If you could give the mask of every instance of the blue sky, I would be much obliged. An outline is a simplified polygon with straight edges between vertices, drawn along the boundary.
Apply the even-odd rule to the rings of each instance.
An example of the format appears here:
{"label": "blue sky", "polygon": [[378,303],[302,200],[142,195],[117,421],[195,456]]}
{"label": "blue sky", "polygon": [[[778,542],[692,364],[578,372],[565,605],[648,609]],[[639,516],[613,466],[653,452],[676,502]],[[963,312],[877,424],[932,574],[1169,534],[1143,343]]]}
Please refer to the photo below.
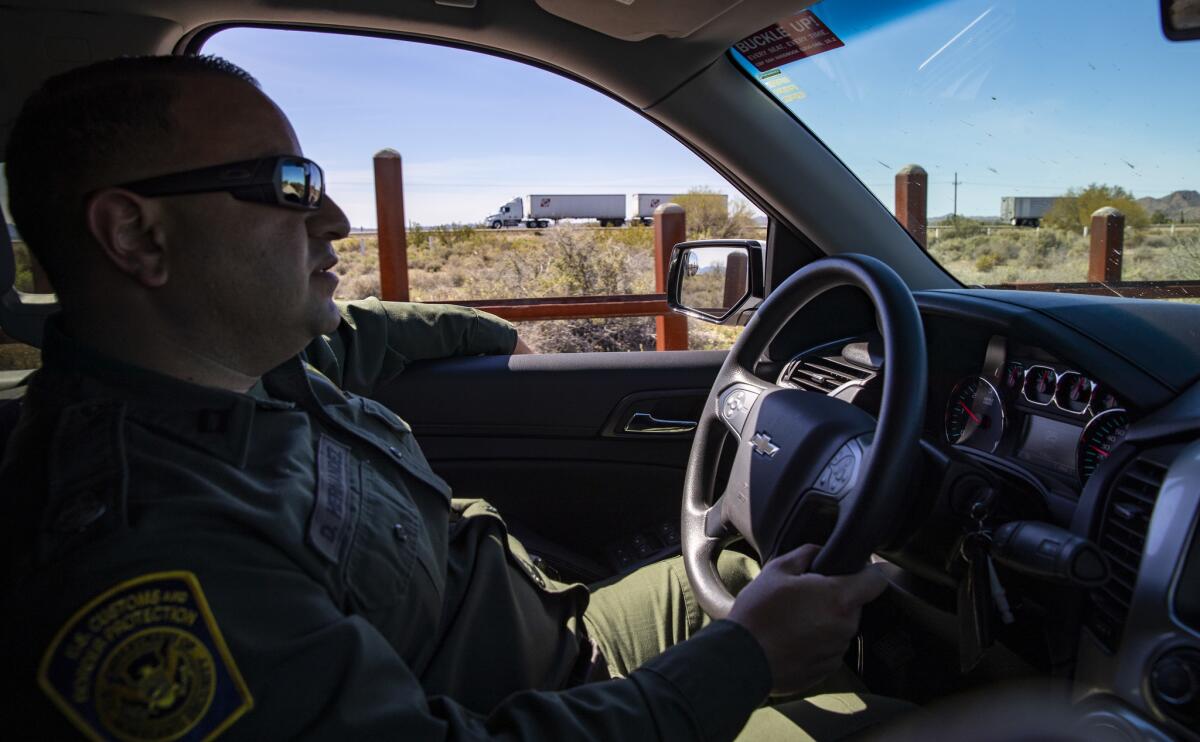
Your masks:
{"label": "blue sky", "polygon": [[[897,0],[828,0],[814,8],[846,45],[782,68],[807,96],[789,105],[890,208],[894,171],[912,161],[930,171],[930,215],[951,211],[953,172],[959,172],[959,213],[997,215],[1001,195],[1050,195],[1095,181],[1122,185],[1141,197],[1200,187],[1200,43],[1170,44],[1161,38],[1156,1],[966,0],[931,5],[879,26],[868,17],[898,4]],[[512,196],[538,192],[599,193],[675,192],[699,185],[734,194],[730,186],[698,158],[641,116],[598,92],[541,70],[488,55],[413,42],[274,30],[240,29],[218,33],[204,48],[247,67],[291,117],[307,154],[325,167],[332,192],[357,227],[375,225],[370,157],[384,146],[398,149],[404,157],[407,218],[426,224],[479,221]]]}
{"label": "blue sky", "polygon": [[[846,46],[782,66],[781,71],[807,95],[788,106],[890,206],[896,169],[910,162],[922,165],[930,174],[930,215],[952,211],[954,172],[959,177],[959,213],[996,215],[1001,195],[1052,195],[1093,182],[1121,185],[1138,196],[1161,196],[1178,189],[1200,189],[1200,43],[1169,44],[1161,35],[1158,4],[1149,0],[1003,0],[966,0],[935,4],[922,0],[856,0],[854,4],[828,0],[813,9],[844,41]],[[864,27],[860,19],[888,6],[927,6],[889,24]]]}
{"label": "blue sky", "polygon": [[[514,196],[537,193],[673,193],[701,185],[732,195],[734,189],[705,163],[638,113],[583,85],[527,65],[474,52],[413,42],[275,30],[235,29],[216,35],[203,49],[235,61],[256,76],[291,119],[306,153],[326,170],[330,193],[346,210],[354,226],[376,224],[371,156],[387,146],[403,155],[406,217],[420,223],[479,222]],[[298,45],[304,49],[302,65],[291,64]]]}

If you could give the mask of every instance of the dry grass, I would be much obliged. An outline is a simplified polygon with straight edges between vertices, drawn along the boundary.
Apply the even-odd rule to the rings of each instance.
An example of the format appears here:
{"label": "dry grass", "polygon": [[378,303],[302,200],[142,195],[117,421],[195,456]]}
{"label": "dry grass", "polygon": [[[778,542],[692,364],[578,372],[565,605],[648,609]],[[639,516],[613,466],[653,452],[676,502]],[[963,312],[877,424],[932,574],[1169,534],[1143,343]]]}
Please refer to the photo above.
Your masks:
{"label": "dry grass", "polygon": [[[937,238],[930,239],[929,252],[953,275],[968,285],[983,285],[1024,282],[1083,282],[1087,280],[1089,241],[1081,232],[1067,232],[1051,229],[993,229],[990,235],[983,225],[967,224],[958,229],[941,228]],[[1192,280],[1200,278],[1200,230],[1180,230],[1174,234],[1164,230],[1127,230],[1122,273],[1123,280]]]}
{"label": "dry grass", "polygon": [[[652,293],[654,289],[653,237],[651,228],[639,226],[601,230],[566,225],[542,230],[473,230],[453,227],[430,230],[414,228],[409,231],[409,277],[411,298],[417,301],[447,301]],[[606,319],[549,321],[521,323],[522,337],[541,352],[617,351],[654,350],[655,344],[654,318],[614,318]],[[342,277],[337,296],[346,300],[379,294],[377,244],[376,237],[351,237],[334,244],[340,259],[335,271]],[[690,347],[699,349],[728,348],[737,330],[699,323],[690,323]]]}

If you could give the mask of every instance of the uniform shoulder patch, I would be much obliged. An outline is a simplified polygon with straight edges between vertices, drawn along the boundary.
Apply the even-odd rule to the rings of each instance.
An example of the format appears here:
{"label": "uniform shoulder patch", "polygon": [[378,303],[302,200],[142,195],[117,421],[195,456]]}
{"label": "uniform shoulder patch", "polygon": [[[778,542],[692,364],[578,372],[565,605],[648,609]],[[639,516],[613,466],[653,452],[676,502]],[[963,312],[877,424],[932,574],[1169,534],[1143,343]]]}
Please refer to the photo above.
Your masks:
{"label": "uniform shoulder patch", "polygon": [[217,736],[253,707],[253,700],[221,634],[195,575],[189,571],[151,573],[115,585],[76,612],[54,637],[40,664],[38,684],[60,710],[90,739],[151,740],[208,740]]}

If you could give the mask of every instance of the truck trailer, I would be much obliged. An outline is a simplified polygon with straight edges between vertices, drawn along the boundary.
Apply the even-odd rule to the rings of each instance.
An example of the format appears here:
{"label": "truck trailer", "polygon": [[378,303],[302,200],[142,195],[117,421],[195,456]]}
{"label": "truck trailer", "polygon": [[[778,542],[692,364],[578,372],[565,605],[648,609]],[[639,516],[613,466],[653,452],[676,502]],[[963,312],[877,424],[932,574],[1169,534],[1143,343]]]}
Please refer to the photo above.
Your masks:
{"label": "truck trailer", "polygon": [[1008,196],[1001,199],[1001,219],[1015,226],[1039,226],[1041,218],[1046,214],[1057,199],[1053,197],[1024,197]]}
{"label": "truck trailer", "polygon": [[654,210],[661,204],[670,202],[677,198],[679,194],[632,194],[632,210],[631,222],[647,225],[652,223]]}
{"label": "truck trailer", "polygon": [[[632,215],[629,221],[646,225],[652,224],[655,209],[661,204],[676,201],[685,195],[685,194],[633,194],[632,199]],[[707,193],[701,194],[686,194],[690,200],[703,199],[719,200],[721,210],[728,212],[728,198],[725,194]]]}
{"label": "truck trailer", "polygon": [[596,219],[601,226],[621,226],[625,223],[626,199],[625,194],[532,194],[526,197],[516,197],[499,208],[498,212],[487,217],[485,224],[494,229],[519,226],[534,227],[547,227],[550,220],[571,219]]}

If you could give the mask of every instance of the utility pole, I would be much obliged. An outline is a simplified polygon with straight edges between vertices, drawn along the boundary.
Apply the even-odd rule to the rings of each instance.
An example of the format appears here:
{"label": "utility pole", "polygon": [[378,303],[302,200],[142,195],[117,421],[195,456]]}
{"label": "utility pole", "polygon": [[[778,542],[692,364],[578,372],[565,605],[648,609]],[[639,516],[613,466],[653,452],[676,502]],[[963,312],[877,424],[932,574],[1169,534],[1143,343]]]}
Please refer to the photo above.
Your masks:
{"label": "utility pole", "polygon": [[956,220],[957,216],[957,191],[959,183],[956,170],[954,174],[953,189],[953,216]]}

